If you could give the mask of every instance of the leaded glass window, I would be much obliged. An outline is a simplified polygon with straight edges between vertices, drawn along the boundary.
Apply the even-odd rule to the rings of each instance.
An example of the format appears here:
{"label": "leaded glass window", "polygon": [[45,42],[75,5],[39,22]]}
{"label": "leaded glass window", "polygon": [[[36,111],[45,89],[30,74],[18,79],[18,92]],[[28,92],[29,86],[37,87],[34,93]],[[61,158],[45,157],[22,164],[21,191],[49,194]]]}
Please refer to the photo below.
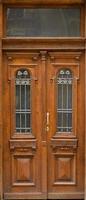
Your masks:
{"label": "leaded glass window", "polygon": [[61,69],[57,77],[57,92],[58,90],[57,95],[57,132],[72,132],[72,87],[73,77],[72,72],[68,69]]}
{"label": "leaded glass window", "polygon": [[20,69],[22,70],[18,70],[16,74],[16,78],[15,82],[16,88],[16,132],[23,133],[31,132],[31,76],[29,72],[25,69]]}

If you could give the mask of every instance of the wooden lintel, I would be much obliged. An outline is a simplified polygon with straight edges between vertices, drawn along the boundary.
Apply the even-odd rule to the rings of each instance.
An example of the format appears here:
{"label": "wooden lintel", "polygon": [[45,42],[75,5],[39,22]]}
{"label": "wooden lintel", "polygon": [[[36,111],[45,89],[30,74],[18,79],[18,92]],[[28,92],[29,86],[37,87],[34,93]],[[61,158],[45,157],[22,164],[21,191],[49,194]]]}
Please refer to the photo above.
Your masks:
{"label": "wooden lintel", "polygon": [[37,39],[38,38],[24,38],[26,39],[19,38],[21,39],[17,38],[18,39],[14,38],[7,38],[9,39],[3,38],[2,40],[3,46],[3,50],[34,50],[32,49],[37,50],[41,50],[39,49],[46,50],[51,50],[49,49],[58,50],[84,50],[85,48],[85,38],[78,39],[74,38],[70,39],[69,37],[69,39],[59,38],[60,39],[52,38],[53,39],[49,38],[43,38],[45,39],[41,38]]}
{"label": "wooden lintel", "polygon": [[81,4],[85,2],[84,0],[53,0],[55,1],[51,0],[46,0],[48,1],[44,0],[28,0],[30,1],[26,0],[0,0],[1,4],[2,3],[10,4],[8,3],[15,4],[21,4],[19,3],[25,4],[26,3],[30,5],[35,4],[35,5],[38,4],[42,5],[43,4],[54,4],[54,5],[58,4],[62,5],[63,4],[67,5],[65,4]]}

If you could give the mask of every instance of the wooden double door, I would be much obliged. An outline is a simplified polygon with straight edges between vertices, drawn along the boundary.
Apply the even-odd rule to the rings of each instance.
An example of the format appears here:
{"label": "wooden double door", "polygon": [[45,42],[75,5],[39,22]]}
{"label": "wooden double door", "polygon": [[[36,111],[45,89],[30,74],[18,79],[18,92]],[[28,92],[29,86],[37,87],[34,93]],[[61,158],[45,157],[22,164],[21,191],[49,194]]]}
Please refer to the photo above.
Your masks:
{"label": "wooden double door", "polygon": [[84,134],[85,136],[84,127],[84,68],[83,55],[79,52],[60,52],[38,51],[36,52],[26,52],[22,53],[17,52],[7,53],[4,55],[3,72],[3,141],[3,187],[4,199],[80,199],[84,198]]}

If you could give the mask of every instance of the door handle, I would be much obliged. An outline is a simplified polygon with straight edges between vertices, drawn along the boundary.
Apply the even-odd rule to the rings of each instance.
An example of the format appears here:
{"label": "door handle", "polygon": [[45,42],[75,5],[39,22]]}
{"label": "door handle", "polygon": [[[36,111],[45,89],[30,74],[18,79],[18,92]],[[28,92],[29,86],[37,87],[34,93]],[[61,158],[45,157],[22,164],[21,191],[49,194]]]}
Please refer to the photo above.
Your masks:
{"label": "door handle", "polygon": [[49,124],[50,118],[50,114],[51,113],[47,112],[47,116],[46,119],[47,117],[46,124],[46,130],[48,133],[49,129]]}

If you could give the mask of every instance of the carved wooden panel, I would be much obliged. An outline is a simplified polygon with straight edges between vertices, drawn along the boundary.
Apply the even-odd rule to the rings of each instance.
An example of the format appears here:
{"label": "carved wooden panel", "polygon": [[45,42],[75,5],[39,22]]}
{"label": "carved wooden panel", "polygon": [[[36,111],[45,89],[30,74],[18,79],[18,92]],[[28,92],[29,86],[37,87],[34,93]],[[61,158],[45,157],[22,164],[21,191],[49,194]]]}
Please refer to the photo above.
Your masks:
{"label": "carved wooden panel", "polygon": [[31,139],[27,140],[12,140],[12,138],[9,142],[10,149],[11,151],[16,150],[14,149],[21,150],[22,148],[23,152],[25,148],[25,152],[27,150],[28,152],[28,149],[34,150],[35,151],[37,147],[36,140],[29,140]]}
{"label": "carved wooden panel", "polygon": [[70,151],[68,150],[72,151],[76,151],[78,146],[78,141],[75,137],[75,139],[71,138],[73,139],[62,139],[54,140],[56,139],[51,139],[51,146],[53,150],[58,149],[59,150],[63,150],[64,151],[65,150]]}
{"label": "carved wooden panel", "polygon": [[76,160],[75,155],[71,154],[66,155],[62,154],[61,155],[57,154],[56,156],[55,154],[54,161],[55,168],[54,171],[55,169],[54,173],[55,177],[54,183],[55,185],[60,184],[64,185],[65,184],[75,184],[76,178],[75,179],[76,175],[75,177],[76,167]]}
{"label": "carved wooden panel", "polygon": [[28,155],[13,155],[12,162],[12,179],[13,185],[28,185],[30,186],[35,185],[35,169],[34,156],[32,155],[26,154]]}

